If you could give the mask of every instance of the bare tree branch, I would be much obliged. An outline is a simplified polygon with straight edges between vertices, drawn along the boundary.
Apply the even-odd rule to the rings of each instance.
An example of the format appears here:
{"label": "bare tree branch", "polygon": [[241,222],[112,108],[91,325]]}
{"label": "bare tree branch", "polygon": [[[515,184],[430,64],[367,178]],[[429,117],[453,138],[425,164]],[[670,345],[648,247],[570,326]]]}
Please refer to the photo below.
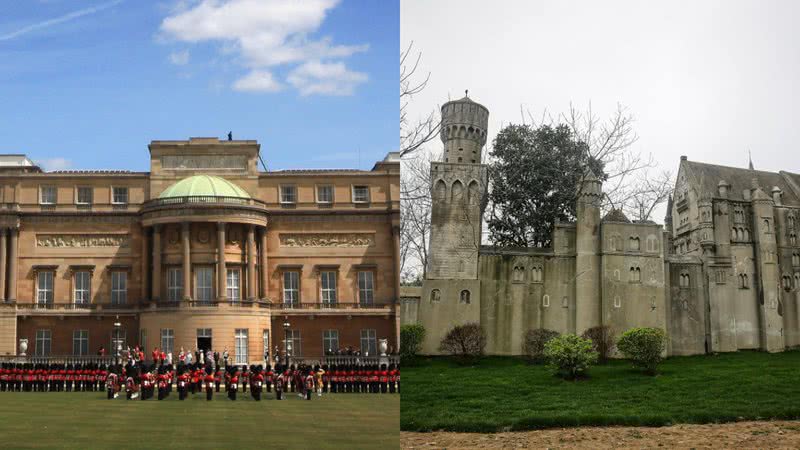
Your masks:
{"label": "bare tree branch", "polygon": [[441,122],[436,110],[419,120],[409,119],[408,114],[408,105],[415,95],[423,91],[426,87],[431,75],[429,71],[424,77],[419,77],[417,73],[422,56],[422,52],[418,52],[414,57],[413,41],[400,54],[400,157],[410,155],[424,145],[437,137]]}

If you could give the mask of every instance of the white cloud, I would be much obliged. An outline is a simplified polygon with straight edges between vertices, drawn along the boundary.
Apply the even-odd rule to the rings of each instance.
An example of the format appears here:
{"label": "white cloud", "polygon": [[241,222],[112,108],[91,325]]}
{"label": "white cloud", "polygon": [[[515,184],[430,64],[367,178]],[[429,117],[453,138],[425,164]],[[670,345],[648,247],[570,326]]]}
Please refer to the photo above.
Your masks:
{"label": "white cloud", "polygon": [[27,26],[12,32],[4,35],[0,35],[0,41],[10,40],[33,31],[44,29],[88,15],[113,7],[122,2],[124,0],[112,0],[112,1],[92,7],[90,7],[75,11],[58,17],[33,24]]}
{"label": "white cloud", "polygon": [[190,58],[190,54],[188,50],[181,51],[175,52],[170,53],[169,57],[169,61],[173,64],[178,65],[184,65],[188,64]]}
{"label": "white cloud", "polygon": [[318,61],[310,61],[303,64],[291,72],[287,78],[288,82],[297,89],[304,96],[316,94],[331,95],[352,95],[356,86],[368,80],[367,74],[348,70],[342,62],[332,63],[325,63]]}
{"label": "white cloud", "polygon": [[[331,37],[314,37],[329,11],[338,4],[339,0],[201,0],[191,4],[184,3],[163,20],[160,30],[165,37],[188,43],[214,42],[219,44],[220,55],[233,56],[242,65],[251,71],[233,84],[235,89],[242,86],[250,86],[249,91],[275,92],[276,88],[270,71],[264,70],[287,65],[301,65],[295,70],[301,70],[304,65],[316,61],[326,61],[337,60],[333,64],[340,65],[349,73],[341,59],[369,50],[368,44],[345,45],[334,44]],[[327,94],[326,89],[317,89],[302,95],[313,93]],[[335,85],[341,81],[335,78],[329,81]],[[347,91],[352,94],[354,85]],[[266,89],[256,89],[260,84]],[[342,75],[333,73],[334,77]]]}
{"label": "white cloud", "polygon": [[275,80],[270,72],[261,70],[254,70],[244,77],[239,79],[233,85],[233,89],[240,91],[261,92],[276,92],[282,89],[282,85]]}
{"label": "white cloud", "polygon": [[36,163],[38,165],[46,171],[67,170],[73,167],[73,163],[71,160],[59,157],[53,158],[37,160]]}

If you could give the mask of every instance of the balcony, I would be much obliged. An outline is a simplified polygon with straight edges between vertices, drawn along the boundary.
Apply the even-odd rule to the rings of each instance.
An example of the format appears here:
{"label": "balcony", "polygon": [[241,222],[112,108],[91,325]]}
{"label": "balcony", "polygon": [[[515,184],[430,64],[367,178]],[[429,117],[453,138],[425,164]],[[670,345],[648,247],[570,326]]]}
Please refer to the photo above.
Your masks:
{"label": "balcony", "polygon": [[165,206],[188,205],[219,205],[248,206],[264,208],[265,203],[259,200],[250,198],[236,197],[212,196],[185,196],[183,197],[176,197],[158,198],[147,201],[144,205],[144,209],[155,208]]}
{"label": "balcony", "polygon": [[350,302],[322,303],[315,302],[313,303],[275,303],[271,304],[272,311],[275,313],[298,315],[317,315],[321,314],[332,315],[385,315],[394,312],[394,305],[390,303],[373,304],[355,303]]}

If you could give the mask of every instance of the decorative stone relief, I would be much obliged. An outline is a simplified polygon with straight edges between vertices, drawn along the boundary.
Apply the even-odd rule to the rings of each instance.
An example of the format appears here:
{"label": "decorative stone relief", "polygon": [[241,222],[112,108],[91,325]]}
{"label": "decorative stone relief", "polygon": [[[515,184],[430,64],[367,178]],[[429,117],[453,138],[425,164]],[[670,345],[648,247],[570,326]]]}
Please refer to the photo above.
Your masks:
{"label": "decorative stone relief", "polygon": [[286,247],[369,247],[375,245],[375,239],[374,234],[360,233],[326,233],[324,234],[279,234],[280,245]]}
{"label": "decorative stone relief", "polygon": [[130,236],[126,235],[102,235],[56,234],[40,234],[36,236],[36,246],[41,247],[70,248],[91,247],[128,247],[130,243]]}
{"label": "decorative stone relief", "polygon": [[208,230],[204,227],[197,231],[197,241],[200,243],[205,244],[209,242],[210,238],[210,234]]}
{"label": "decorative stone relief", "polygon": [[243,170],[247,170],[247,157],[244,155],[164,155],[162,158],[162,168],[167,169],[216,169]]}

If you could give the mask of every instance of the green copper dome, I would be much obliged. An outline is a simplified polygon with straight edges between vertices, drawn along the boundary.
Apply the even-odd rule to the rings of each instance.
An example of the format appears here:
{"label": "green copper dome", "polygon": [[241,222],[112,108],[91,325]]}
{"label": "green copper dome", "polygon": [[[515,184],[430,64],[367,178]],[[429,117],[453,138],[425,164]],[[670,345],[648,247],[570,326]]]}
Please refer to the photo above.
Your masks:
{"label": "green copper dome", "polygon": [[163,191],[159,196],[160,199],[193,196],[206,196],[227,197],[252,198],[247,192],[235,184],[229,181],[219,177],[206,175],[196,175],[184,179],[172,185]]}

